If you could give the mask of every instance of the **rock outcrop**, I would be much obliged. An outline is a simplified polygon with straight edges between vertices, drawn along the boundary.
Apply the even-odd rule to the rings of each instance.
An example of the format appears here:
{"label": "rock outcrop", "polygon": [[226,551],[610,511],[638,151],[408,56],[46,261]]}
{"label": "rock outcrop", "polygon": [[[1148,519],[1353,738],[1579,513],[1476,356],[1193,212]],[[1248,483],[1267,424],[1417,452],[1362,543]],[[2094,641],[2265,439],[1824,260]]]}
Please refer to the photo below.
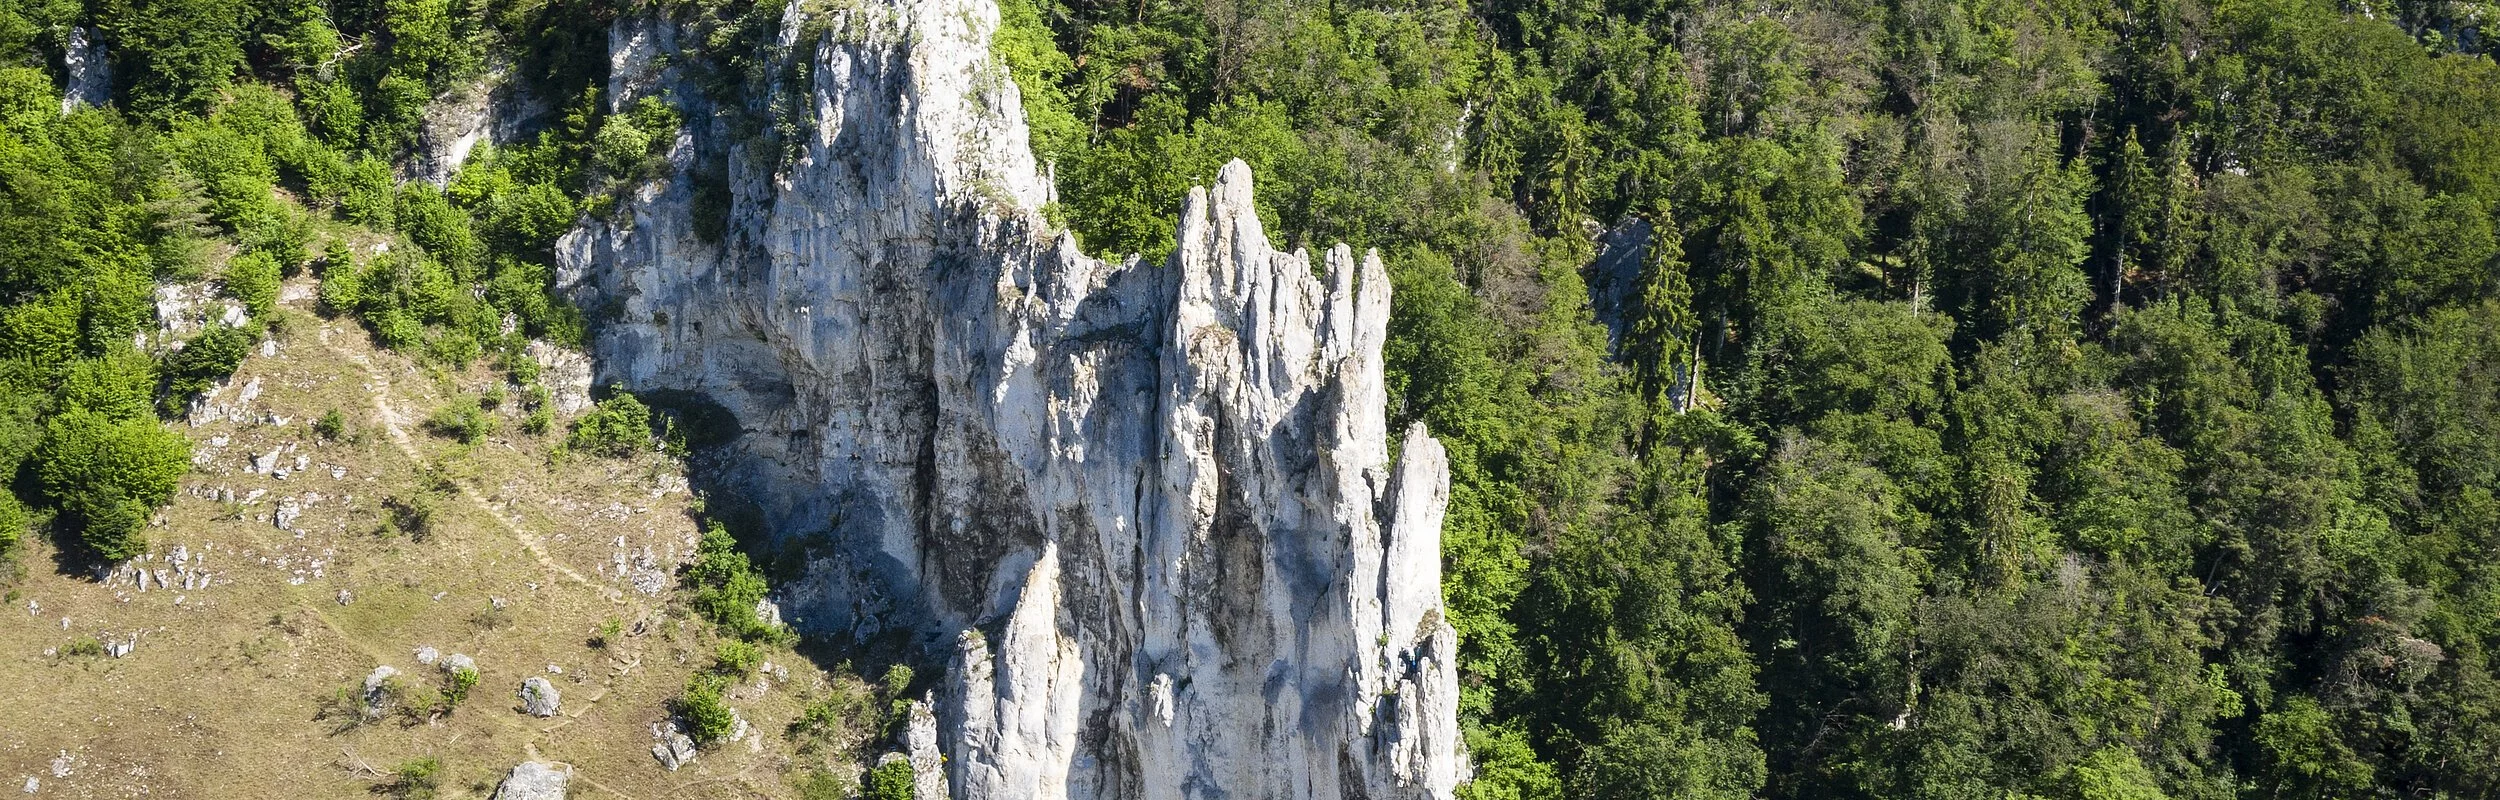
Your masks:
{"label": "rock outcrop", "polygon": [[494,795],[494,800],[565,800],[573,771],[571,766],[537,761],[524,761],[513,768],[499,785]]}
{"label": "rock outcrop", "polygon": [[1236,161],[1187,198],[1169,262],[1108,264],[1086,256],[1038,214],[1052,193],[1031,155],[1013,81],[986,56],[998,11],[988,0],[889,0],[802,19],[811,4],[791,4],[779,49],[807,83],[747,94],[806,99],[797,143],[744,138],[732,120],[766,109],[710,107],[665,21],[626,19],[612,33],[612,104],[666,95],[693,121],[670,152],[677,171],[564,238],[559,279],[598,323],[592,347],[599,378],[659,397],[696,398],[730,429],[704,468],[815,557],[806,577],[782,592],[792,618],[818,631],[866,638],[905,632],[947,664],[927,721],[910,732],[924,795],[966,798],[1444,798],[1467,774],[1456,722],[1455,633],[1441,615],[1439,535],[1449,482],[1441,446],[1419,427],[1404,432],[1392,457],[1382,378],[1390,285],[1378,258],[1337,247],[1319,257],[1272,249],[1253,207],[1250,170]]}

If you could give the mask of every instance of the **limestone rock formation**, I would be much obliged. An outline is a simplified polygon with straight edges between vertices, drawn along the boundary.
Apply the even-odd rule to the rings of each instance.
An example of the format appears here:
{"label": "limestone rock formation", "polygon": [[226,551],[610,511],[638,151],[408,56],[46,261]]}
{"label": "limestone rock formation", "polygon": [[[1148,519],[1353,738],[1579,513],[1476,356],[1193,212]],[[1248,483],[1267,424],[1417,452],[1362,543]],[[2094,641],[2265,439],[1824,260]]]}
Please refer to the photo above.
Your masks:
{"label": "limestone rock formation", "polygon": [[[801,139],[785,158],[737,132],[731,118],[768,109],[709,107],[666,20],[626,18],[612,32],[612,104],[666,95],[693,121],[670,152],[677,171],[564,238],[559,279],[601,321],[591,349],[599,380],[666,397],[698,397],[734,427],[720,457],[697,465],[760,508],[774,530],[816,545],[807,578],[782,589],[794,619],[827,634],[913,633],[946,668],[927,720],[907,732],[924,795],[963,798],[1442,798],[1467,776],[1456,721],[1455,633],[1442,617],[1438,540],[1449,481],[1441,446],[1419,427],[1405,431],[1392,458],[1382,379],[1390,284],[1378,259],[1338,246],[1319,257],[1273,249],[1253,208],[1250,170],[1236,161],[1184,202],[1176,253],[1164,265],[1090,259],[1037,213],[1052,191],[1032,159],[1013,81],[987,55],[998,12],[989,0],[889,0],[864,7],[793,4],[783,22],[782,58],[806,58],[807,83],[748,95],[806,97]],[[702,174],[725,175],[727,207],[694,201]]]}

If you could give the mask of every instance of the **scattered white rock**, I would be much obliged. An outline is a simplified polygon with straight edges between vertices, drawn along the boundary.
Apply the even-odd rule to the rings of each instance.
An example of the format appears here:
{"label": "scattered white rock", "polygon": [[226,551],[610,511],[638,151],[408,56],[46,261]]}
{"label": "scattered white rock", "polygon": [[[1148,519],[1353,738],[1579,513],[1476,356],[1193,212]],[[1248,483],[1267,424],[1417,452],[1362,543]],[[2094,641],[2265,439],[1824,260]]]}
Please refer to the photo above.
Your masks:
{"label": "scattered white rock", "polygon": [[415,659],[419,664],[431,665],[435,664],[439,658],[439,651],[431,646],[419,646],[414,652]]}
{"label": "scattered white rock", "polygon": [[23,785],[23,793],[31,795],[40,792],[40,782],[38,778],[33,776],[28,776]]}
{"label": "scattered white rock", "polygon": [[349,589],[342,588],[336,594],[335,598],[338,605],[345,606],[351,604],[354,599],[353,593]]}
{"label": "scattered white rock", "polygon": [[465,670],[473,672],[477,670],[476,663],[472,657],[461,653],[454,653],[442,658],[439,667],[446,673],[457,673]]}
{"label": "scattered white rock", "polygon": [[303,512],[303,504],[295,497],[290,496],[279,499],[273,514],[273,523],[277,529],[284,531],[293,531],[295,523],[301,516]]}

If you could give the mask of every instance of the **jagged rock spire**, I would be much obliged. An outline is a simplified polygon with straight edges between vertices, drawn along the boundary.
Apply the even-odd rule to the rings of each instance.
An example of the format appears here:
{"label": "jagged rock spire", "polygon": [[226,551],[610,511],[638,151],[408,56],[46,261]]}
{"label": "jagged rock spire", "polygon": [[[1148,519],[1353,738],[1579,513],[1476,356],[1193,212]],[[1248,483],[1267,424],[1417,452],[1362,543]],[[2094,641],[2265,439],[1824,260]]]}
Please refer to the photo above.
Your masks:
{"label": "jagged rock spire", "polygon": [[[1273,250],[1253,208],[1250,170],[1236,160],[1187,198],[1169,264],[1109,264],[1082,255],[1068,235],[1049,235],[1036,210],[1049,191],[1032,162],[1013,84],[986,56],[997,9],[986,0],[927,0],[832,12],[813,51],[809,127],[795,159],[748,158],[726,122],[695,125],[673,153],[680,165],[729,164],[729,232],[716,242],[695,237],[690,180],[651,184],[626,205],[627,224],[588,223],[562,242],[563,275],[583,306],[607,314],[593,341],[602,381],[704,394],[737,420],[741,433],[712,468],[721,482],[761,506],[779,533],[821,544],[807,577],[784,591],[795,617],[822,633],[912,633],[949,663],[928,713],[909,726],[925,795],[965,798],[1447,798],[1466,771],[1456,726],[1455,634],[1441,613],[1438,537],[1449,484],[1442,448],[1417,425],[1390,459],[1381,356],[1391,287],[1376,255],[1331,248],[1314,273],[1307,253]],[[619,103],[662,90],[707,121],[699,87],[677,75],[666,23],[637,18],[612,35]]]}

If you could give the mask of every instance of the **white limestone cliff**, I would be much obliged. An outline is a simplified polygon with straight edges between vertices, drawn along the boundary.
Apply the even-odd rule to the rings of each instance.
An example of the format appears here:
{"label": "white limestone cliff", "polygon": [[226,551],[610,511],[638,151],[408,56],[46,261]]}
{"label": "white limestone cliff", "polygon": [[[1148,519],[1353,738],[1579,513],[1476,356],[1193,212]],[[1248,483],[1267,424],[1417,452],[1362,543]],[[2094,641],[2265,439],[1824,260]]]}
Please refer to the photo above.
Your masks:
{"label": "white limestone cliff", "polygon": [[[693,121],[670,152],[677,171],[564,238],[559,280],[594,318],[597,379],[648,392],[702,397],[734,421],[735,437],[701,465],[813,557],[807,577],[782,591],[793,618],[818,631],[915,638],[948,662],[930,714],[904,736],[927,798],[1446,798],[1467,773],[1456,721],[1455,633],[1442,616],[1438,538],[1449,485],[1442,447],[1419,427],[1406,431],[1392,458],[1382,382],[1390,284],[1377,258],[1337,246],[1319,260],[1272,249],[1253,208],[1250,171],[1237,161],[1185,201],[1175,255],[1164,265],[1089,259],[1038,215],[1051,190],[1031,156],[1014,83],[986,55],[998,13],[989,0],[885,0],[807,20],[793,3],[779,47],[806,83],[758,95],[804,97],[803,140],[783,158],[780,143],[740,136],[732,118],[758,109],[715,108],[684,75],[674,28],[663,20],[625,19],[611,35],[613,104],[666,95]],[[697,234],[697,177],[710,170],[727,185],[726,219],[713,241]]]}

